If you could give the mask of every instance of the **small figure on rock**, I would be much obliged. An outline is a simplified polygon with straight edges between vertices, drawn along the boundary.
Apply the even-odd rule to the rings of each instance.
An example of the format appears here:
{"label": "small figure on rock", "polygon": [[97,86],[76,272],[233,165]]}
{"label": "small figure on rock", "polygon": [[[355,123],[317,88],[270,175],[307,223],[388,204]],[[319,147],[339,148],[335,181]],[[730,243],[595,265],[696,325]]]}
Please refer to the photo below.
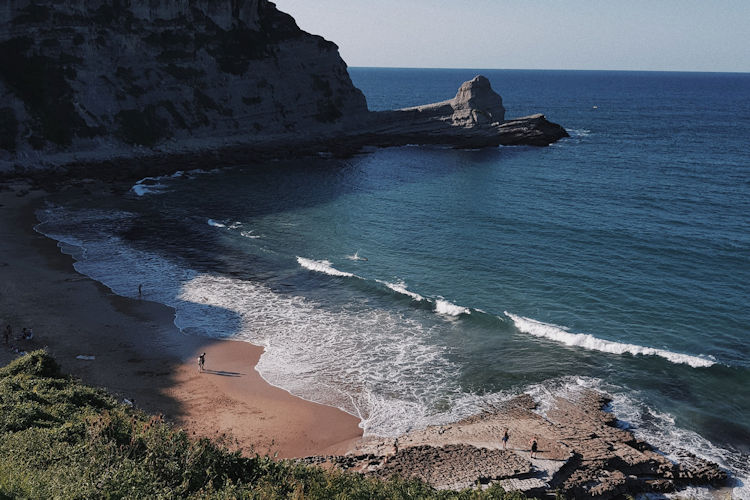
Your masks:
{"label": "small figure on rock", "polygon": [[537,443],[538,438],[535,434],[530,442],[531,446],[531,452],[530,457],[533,458],[531,459],[536,458],[538,448],[538,441]]}
{"label": "small figure on rock", "polygon": [[509,429],[507,428],[505,428],[504,433],[502,437],[503,450],[505,450],[509,439]]}
{"label": "small figure on rock", "polygon": [[204,351],[198,358],[199,372],[204,372],[205,358],[206,353]]}
{"label": "small figure on rock", "polygon": [[395,438],[393,445],[393,453],[395,456],[398,452],[398,449],[399,445],[398,438]]}

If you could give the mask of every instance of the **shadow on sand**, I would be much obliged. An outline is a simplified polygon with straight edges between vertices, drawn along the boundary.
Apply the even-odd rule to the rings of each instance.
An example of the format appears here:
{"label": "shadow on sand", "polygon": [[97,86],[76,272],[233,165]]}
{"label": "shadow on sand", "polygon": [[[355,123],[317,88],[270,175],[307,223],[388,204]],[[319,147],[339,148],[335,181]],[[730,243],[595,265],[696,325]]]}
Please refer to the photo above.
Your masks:
{"label": "shadow on sand", "polygon": [[227,371],[217,370],[204,369],[202,373],[212,374],[217,375],[231,377],[239,377],[245,375],[245,374],[237,372],[231,372]]}

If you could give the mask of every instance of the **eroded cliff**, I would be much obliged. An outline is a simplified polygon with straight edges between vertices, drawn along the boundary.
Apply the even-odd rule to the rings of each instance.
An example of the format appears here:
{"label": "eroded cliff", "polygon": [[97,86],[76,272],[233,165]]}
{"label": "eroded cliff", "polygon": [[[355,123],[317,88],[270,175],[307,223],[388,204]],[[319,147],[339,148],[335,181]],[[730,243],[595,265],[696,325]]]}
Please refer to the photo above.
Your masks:
{"label": "eroded cliff", "polygon": [[274,4],[265,0],[63,0],[11,0],[0,5],[0,153],[31,157],[63,151],[105,150],[130,145],[150,146],[199,138],[288,133],[339,123],[367,112],[365,97],[353,85],[335,44],[300,30],[292,17],[277,10]]}
{"label": "eroded cliff", "polygon": [[501,97],[493,91],[488,80],[481,75],[463,84],[454,98],[439,103],[386,112],[369,112],[362,92],[353,85],[335,44],[300,30],[292,17],[281,12],[268,0],[9,0],[0,7],[0,171],[5,173],[64,165],[73,176],[102,174],[106,163],[122,177],[124,163],[137,157],[144,161],[126,166],[131,175],[163,173],[174,169],[173,163],[202,162],[207,158],[225,163],[242,163],[253,157],[303,154],[324,150],[347,155],[366,145],[391,146],[412,143],[475,147],[518,144],[546,145],[568,135],[563,128],[547,121],[542,115],[506,120]]}

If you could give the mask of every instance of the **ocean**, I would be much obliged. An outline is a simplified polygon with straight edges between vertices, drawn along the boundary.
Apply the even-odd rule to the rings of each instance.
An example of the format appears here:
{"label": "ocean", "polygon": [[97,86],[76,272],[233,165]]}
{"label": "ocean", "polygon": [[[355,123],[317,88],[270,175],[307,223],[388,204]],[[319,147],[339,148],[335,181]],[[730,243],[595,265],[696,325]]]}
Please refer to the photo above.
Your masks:
{"label": "ocean", "polygon": [[350,68],[353,81],[366,94],[371,111],[436,102],[453,96],[461,83],[483,73],[503,98],[508,118],[542,112],[572,135],[549,147],[505,147],[471,150],[415,146],[370,150],[350,158],[320,157],[226,168],[214,163],[201,170],[139,181],[127,195],[92,202],[61,197],[39,212],[39,231],[60,241],[62,250],[76,257],[76,270],[108,285],[116,294],[135,297],[140,283],[147,297],[176,308],[176,324],[185,334],[240,339],[266,347],[257,369],[266,380],[303,398],[336,406],[360,418],[365,433],[391,437],[411,429],[454,421],[522,392],[530,393],[544,408],[554,394],[591,386],[612,395],[611,408],[626,427],[670,456],[684,449],[721,464],[737,478],[735,497],[750,498],[750,168],[750,74],[500,70]]}

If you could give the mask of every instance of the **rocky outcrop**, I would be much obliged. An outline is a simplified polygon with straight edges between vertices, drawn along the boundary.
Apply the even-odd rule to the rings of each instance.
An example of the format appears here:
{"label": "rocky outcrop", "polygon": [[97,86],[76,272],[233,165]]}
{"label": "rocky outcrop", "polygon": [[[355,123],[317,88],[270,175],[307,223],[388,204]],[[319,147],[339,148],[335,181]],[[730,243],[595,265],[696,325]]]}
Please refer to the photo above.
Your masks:
{"label": "rocky outcrop", "polygon": [[[727,482],[727,474],[715,464],[683,451],[675,462],[653,449],[649,444],[635,439],[631,432],[618,427],[615,416],[603,410],[608,400],[602,393],[585,390],[579,393],[556,398],[551,408],[543,416],[536,411],[536,403],[525,393],[496,409],[450,425],[426,428],[400,437],[398,450],[394,450],[393,441],[374,438],[364,440],[353,453],[344,457],[312,457],[304,460],[309,463],[330,464],[345,469],[382,477],[399,476],[420,478],[441,489],[458,489],[497,482],[506,490],[519,490],[533,496],[544,497],[559,492],[566,498],[607,500],[648,492],[663,493],[675,491],[684,486],[721,485]],[[533,436],[538,440],[538,453],[533,459],[530,455],[529,443]],[[510,437],[506,450],[502,450],[500,438],[507,427]]]}
{"label": "rocky outcrop", "polygon": [[328,150],[346,155],[365,145],[391,146],[412,143],[475,147],[517,144],[546,145],[567,135],[562,127],[549,123],[540,114],[506,121],[502,100],[482,75],[463,84],[453,99],[430,105],[385,112],[368,112],[364,95],[354,87],[335,44],[300,30],[293,19],[266,0],[11,0],[0,5],[0,171],[17,167],[101,165],[103,160],[140,158],[146,161],[177,154],[228,152],[233,157],[244,148],[243,161],[253,154]]}

